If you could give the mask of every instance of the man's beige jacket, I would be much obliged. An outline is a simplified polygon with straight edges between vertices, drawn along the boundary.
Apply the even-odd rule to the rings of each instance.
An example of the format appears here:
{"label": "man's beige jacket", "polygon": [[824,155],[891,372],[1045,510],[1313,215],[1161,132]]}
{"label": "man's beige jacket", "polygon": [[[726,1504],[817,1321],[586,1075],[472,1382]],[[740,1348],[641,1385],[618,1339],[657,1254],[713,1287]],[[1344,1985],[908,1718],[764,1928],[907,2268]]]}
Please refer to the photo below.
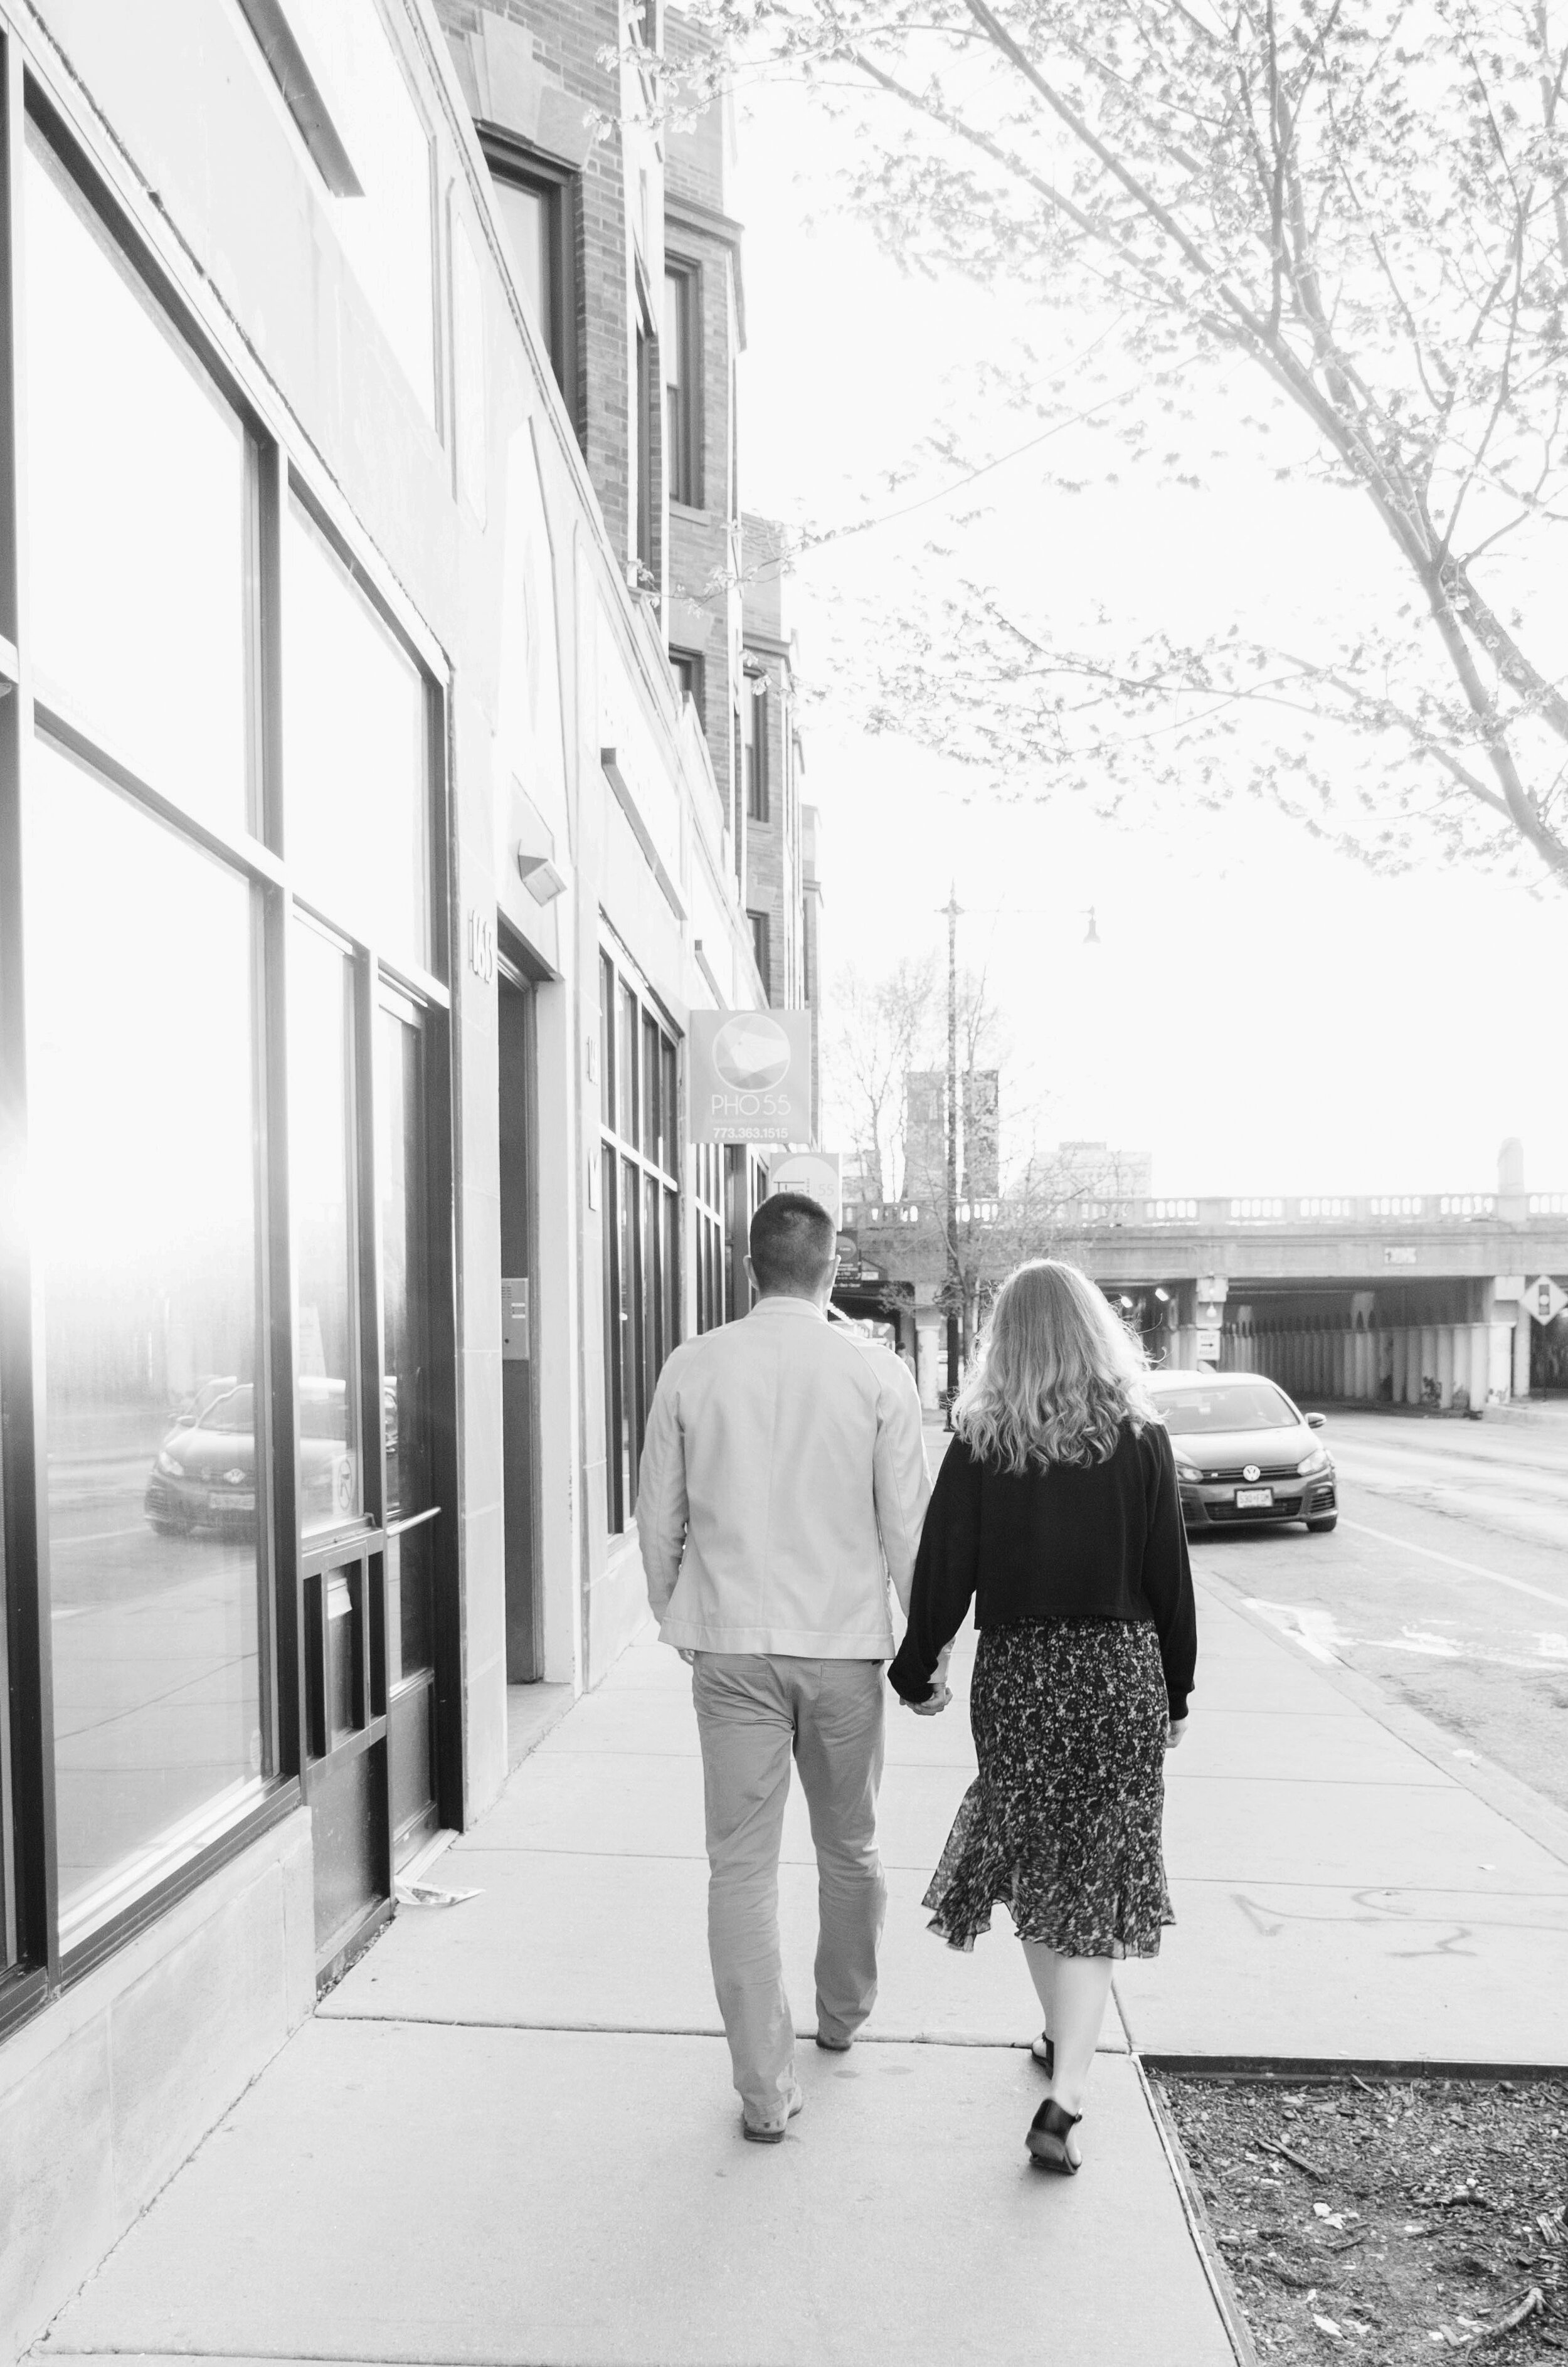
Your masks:
{"label": "man's beige jacket", "polygon": [[676,1348],[661,1371],[642,1455],[637,1523],[651,1605],[665,1643],[709,1651],[812,1658],[890,1658],[893,1648],[887,1580],[904,1612],[929,1488],[918,1399],[913,1379],[892,1352],[825,1318],[805,1298],[770,1295],[744,1318]]}

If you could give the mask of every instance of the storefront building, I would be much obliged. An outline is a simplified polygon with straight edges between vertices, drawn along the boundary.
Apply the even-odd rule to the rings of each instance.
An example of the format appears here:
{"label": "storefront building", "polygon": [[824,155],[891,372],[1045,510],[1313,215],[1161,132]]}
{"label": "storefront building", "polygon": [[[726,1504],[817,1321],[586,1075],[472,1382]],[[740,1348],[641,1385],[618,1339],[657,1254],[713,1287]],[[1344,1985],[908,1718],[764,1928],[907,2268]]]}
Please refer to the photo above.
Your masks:
{"label": "storefront building", "polygon": [[506,1781],[509,1686],[596,1682],[642,1619],[642,1580],[630,1523],[648,1395],[674,1341],[744,1306],[738,1243],[762,1183],[756,1155],[687,1144],[684,1048],[692,1008],[762,1002],[735,852],[736,807],[668,651],[659,571],[668,531],[661,406],[639,444],[661,350],[636,329],[662,277],[659,144],[632,123],[543,177],[541,267],[594,208],[596,303],[625,334],[595,340],[531,275],[494,160],[503,148],[523,190],[540,108],[499,76],[485,125],[428,0],[0,1],[5,68],[0,235],[0,2357],[29,2340],[393,1908],[395,1882],[439,1831],[472,1824]]}

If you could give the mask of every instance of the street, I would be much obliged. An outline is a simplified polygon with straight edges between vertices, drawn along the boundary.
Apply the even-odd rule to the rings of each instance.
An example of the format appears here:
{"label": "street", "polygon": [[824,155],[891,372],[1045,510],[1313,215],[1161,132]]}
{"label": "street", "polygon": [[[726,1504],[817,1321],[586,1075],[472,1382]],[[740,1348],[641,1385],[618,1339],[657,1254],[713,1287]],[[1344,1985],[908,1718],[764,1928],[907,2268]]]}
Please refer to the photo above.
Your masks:
{"label": "street", "polygon": [[[1340,1522],[1333,1535],[1309,1535],[1301,1528],[1205,1535],[1193,1540],[1194,1562],[1320,1659],[1341,1661],[1429,1716],[1453,1735],[1456,1757],[1471,1750],[1501,1766],[1562,1807],[1568,1803],[1568,1405],[1527,1421],[1471,1422],[1331,1410],[1324,1436],[1338,1466]],[[1203,1709],[1201,1659],[1193,1714]]]}

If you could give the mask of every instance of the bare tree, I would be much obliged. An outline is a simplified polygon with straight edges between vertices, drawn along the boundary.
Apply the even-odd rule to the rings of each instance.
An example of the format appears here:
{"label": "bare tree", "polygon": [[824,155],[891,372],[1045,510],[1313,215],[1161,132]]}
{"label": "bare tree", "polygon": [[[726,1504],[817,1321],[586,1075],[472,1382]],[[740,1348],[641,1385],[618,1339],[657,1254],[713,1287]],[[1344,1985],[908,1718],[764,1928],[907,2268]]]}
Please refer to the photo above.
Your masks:
{"label": "bare tree", "polygon": [[828,1007],[834,1015],[824,1060],[830,1108],[877,1201],[891,1199],[901,1186],[904,1161],[904,1080],[910,1070],[920,1068],[935,1025],[937,991],[935,956],[905,957],[885,974],[870,975],[850,964],[840,970],[832,981]]}
{"label": "bare tree", "polygon": [[[923,1183],[908,1245],[919,1258],[955,1269],[961,1355],[967,1364],[988,1297],[1006,1274],[1026,1258],[1069,1252],[1082,1237],[1082,1206],[1112,1189],[1109,1177],[1091,1173],[1039,1146],[1040,1105],[1008,1100],[1005,1016],[993,1000],[984,969],[960,969],[956,1007],[960,1118],[977,1106],[976,1082],[1001,1070],[1004,1127],[995,1153],[994,1184],[974,1189],[978,1164],[964,1146],[959,1168],[972,1186],[958,1199],[949,1229],[945,1190]],[[848,968],[835,983],[833,1005],[836,1017],[826,1057],[835,1106],[875,1203],[895,1202],[912,1190],[905,1127],[905,1082],[910,1074],[941,1072],[944,1063],[946,1009],[934,962],[905,959],[881,976]]]}
{"label": "bare tree", "polygon": [[1533,860],[1559,883],[1568,879],[1568,712],[1557,592],[1568,492],[1568,31],[1547,0],[706,0],[713,74],[801,71],[849,115],[848,189],[905,265],[992,277],[1025,304],[1048,298],[1131,367],[1098,407],[1080,356],[1027,369],[1022,389],[1041,437],[1093,413],[1117,417],[1140,466],[1190,482],[1213,457],[1196,424],[1215,404],[1279,470],[1344,489],[1375,522],[1389,565],[1374,584],[1358,549],[1346,624],[1282,648],[1241,620],[1204,639],[1177,624],[1127,642],[1111,621],[1062,648],[1041,607],[989,582],[967,582],[887,625],[879,719],[1014,779],[1078,786],[1110,804],[1131,781],[1212,798],[1256,787],[1350,850],[1386,865],[1432,853]]}

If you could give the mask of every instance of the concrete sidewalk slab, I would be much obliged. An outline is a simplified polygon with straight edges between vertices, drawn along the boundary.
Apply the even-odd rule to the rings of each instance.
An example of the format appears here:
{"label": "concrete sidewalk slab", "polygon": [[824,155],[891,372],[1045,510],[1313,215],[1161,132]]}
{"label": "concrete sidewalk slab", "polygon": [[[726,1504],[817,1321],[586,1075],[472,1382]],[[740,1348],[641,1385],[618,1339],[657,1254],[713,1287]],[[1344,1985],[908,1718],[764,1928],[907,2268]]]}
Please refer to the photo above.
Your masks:
{"label": "concrete sidewalk slab", "polygon": [[[452,1910],[403,1915],[318,2009],[325,2019],[406,2019],[517,2027],[722,2034],[707,1952],[705,1862],[472,1850],[462,1856],[462,1883],[482,1885],[481,1896]],[[949,1948],[926,1929],[923,1875],[896,1872],[889,1877],[889,1909],[881,1958],[881,1996],[864,2034],[866,2042],[923,2041],[1024,2048],[1039,2025],[1034,1991],[1005,1910],[969,1956]],[[787,1988],[802,2037],[815,2030],[812,1965],[817,1937],[815,1870],[791,1863],[780,1869],[780,1921]],[[1125,2052],[1125,2034],[1110,2016],[1101,2044]]]}
{"label": "concrete sidewalk slab", "polygon": [[1119,1965],[1115,1989],[1136,2047],[1162,2055],[1568,2063],[1568,2010],[1560,1976],[1568,1922],[1568,1855],[1446,1770],[1435,1738],[1419,1748],[1408,1713],[1379,1719],[1369,1687],[1353,1697],[1300,1648],[1223,1600],[1199,1568],[1199,1661],[1189,1741],[1169,1769],[1165,1850],[1179,1922],[1157,1961]]}
{"label": "concrete sidewalk slab", "polygon": [[1347,1884],[1353,1886],[1407,1886],[1460,1887],[1484,1901],[1500,1889],[1526,1888],[1568,1899],[1568,1867],[1456,1784],[1335,1783],[1260,1778],[1244,1761],[1234,1772],[1187,1778],[1169,1785],[1165,1821],[1165,1858],[1172,1883],[1188,1878]]}
{"label": "concrete sidewalk slab", "polygon": [[1048,2180],[1028,2167],[1021,2141],[1039,2092],[1028,2061],[996,2049],[880,2047],[804,2064],[808,2109],[778,2148],[746,2146],[719,2041],[444,2029],[315,2021],[285,2050],[59,2319],[37,2355],[410,2361],[486,2367],[1029,2367],[1064,2342],[1078,2366],[1233,2367],[1134,2066],[1111,2056],[1097,2064],[1084,2135],[1089,2166],[1077,2180]]}
{"label": "concrete sidewalk slab", "polygon": [[[687,1753],[573,1752],[546,1744],[527,1761],[482,1826],[453,1847],[452,1858],[459,1861],[471,1848],[553,1850],[575,1853],[705,1859],[702,1772],[699,1759]],[[882,1785],[878,1830],[885,1864],[922,1871],[928,1879],[973,1772],[964,1766],[903,1766]],[[786,1863],[814,1863],[804,1797],[793,1779],[785,1815],[782,1857]]]}
{"label": "concrete sidewalk slab", "polygon": [[1335,1712],[1302,1711],[1295,1714],[1208,1707],[1192,1717],[1185,1742],[1166,1761],[1167,1786],[1219,1774],[1233,1779],[1250,1771],[1257,1779],[1358,1784],[1385,1783],[1442,1786],[1449,1781],[1440,1769],[1423,1761],[1362,1712],[1340,1703]]}
{"label": "concrete sidewalk slab", "polygon": [[[588,1755],[596,1753],[699,1756],[699,1737],[688,1690],[650,1685],[610,1693],[601,1690],[581,1699],[570,1716],[555,1727],[540,1748],[543,1755]],[[886,1732],[887,1766],[915,1765],[967,1767],[972,1774],[975,1763],[966,1701],[957,1699],[938,1718],[919,1718],[900,1710],[890,1690]]]}
{"label": "concrete sidewalk slab", "polygon": [[1148,2055],[1535,2065],[1565,2063],[1562,1965],[1568,1961],[1568,1898],[1500,1892],[1481,1911],[1473,1893],[1186,1880],[1175,1886],[1179,1924],[1166,1934],[1159,1961],[1119,1965],[1115,1987],[1135,2045]]}

